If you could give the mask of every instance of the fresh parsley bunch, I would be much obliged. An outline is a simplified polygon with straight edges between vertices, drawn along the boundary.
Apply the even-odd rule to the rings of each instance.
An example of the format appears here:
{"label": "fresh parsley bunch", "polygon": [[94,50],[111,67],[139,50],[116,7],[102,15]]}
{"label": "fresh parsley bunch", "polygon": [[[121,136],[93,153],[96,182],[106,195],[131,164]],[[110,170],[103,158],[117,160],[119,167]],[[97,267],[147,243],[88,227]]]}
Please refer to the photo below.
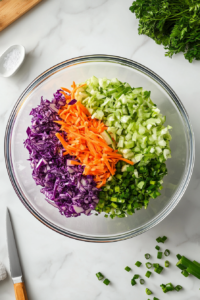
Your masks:
{"label": "fresh parsley bunch", "polygon": [[149,0],[135,0],[130,8],[131,12],[133,12],[139,20],[139,26],[138,30],[139,34],[145,34],[151,38],[154,39],[157,44],[163,44],[167,51],[165,55],[171,57],[175,54],[183,51],[185,58],[191,62],[195,59],[200,61],[200,1],[198,0]]}

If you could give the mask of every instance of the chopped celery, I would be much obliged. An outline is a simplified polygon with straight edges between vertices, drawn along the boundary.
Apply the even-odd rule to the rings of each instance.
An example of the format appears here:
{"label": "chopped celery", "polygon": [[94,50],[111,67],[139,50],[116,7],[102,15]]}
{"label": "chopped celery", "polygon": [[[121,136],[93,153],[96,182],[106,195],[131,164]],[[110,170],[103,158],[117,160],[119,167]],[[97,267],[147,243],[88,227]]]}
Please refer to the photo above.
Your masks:
{"label": "chopped celery", "polygon": [[[94,76],[86,80],[87,85],[77,90],[75,96],[77,100],[82,102],[92,114],[92,118],[102,119],[108,127],[108,133],[118,141],[117,146],[122,153],[124,149],[131,149],[129,156],[135,163],[140,161],[145,164],[149,161],[148,155],[151,154],[153,158],[158,158],[161,163],[171,157],[169,142],[171,138],[169,131],[171,126],[164,127],[165,119],[150,98],[150,92],[143,90],[143,88],[133,88],[127,83],[122,83],[117,79],[97,78]],[[107,136],[104,137],[110,145],[112,140]]]}

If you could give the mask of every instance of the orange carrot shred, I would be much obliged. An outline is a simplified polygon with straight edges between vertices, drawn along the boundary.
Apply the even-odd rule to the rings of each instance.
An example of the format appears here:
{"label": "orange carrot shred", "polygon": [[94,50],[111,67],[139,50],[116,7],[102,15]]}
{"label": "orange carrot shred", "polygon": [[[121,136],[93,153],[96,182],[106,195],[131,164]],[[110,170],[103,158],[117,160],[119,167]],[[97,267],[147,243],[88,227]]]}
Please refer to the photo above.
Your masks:
{"label": "orange carrot shred", "polygon": [[71,94],[71,91],[69,89],[62,87],[61,88],[61,89]]}
{"label": "orange carrot shred", "polygon": [[[61,133],[56,133],[56,136],[60,141],[66,151],[62,154],[65,155],[69,154],[75,156],[78,161],[71,161],[72,164],[85,166],[83,174],[86,175],[93,175],[98,187],[99,188],[106,184],[107,179],[115,174],[116,170],[115,165],[120,159],[132,165],[133,165],[133,162],[123,158],[121,154],[109,147],[101,135],[107,128],[103,122],[96,119],[92,119],[90,114],[86,107],[78,101],[73,105],[69,105],[67,100],[65,105],[57,112],[61,120],[55,122],[61,125],[60,131],[62,131],[68,135],[65,139]],[[66,100],[70,99],[74,99],[75,94],[78,89],[86,85],[86,83],[77,87],[73,80],[72,91],[62,87],[62,90],[71,94],[71,96],[66,95],[64,92],[60,92],[65,96]]]}
{"label": "orange carrot shred", "polygon": [[74,165],[80,165],[82,164],[76,161],[71,160],[71,164]]}

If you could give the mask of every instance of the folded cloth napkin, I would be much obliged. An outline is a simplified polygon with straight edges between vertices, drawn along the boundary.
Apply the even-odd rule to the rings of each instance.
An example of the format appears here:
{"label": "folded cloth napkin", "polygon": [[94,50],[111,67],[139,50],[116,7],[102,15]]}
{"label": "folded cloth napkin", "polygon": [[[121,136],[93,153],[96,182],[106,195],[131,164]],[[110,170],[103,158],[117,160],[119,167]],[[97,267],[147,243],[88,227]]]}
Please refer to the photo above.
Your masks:
{"label": "folded cloth napkin", "polygon": [[4,280],[4,278],[5,280],[7,276],[7,272],[4,265],[0,262],[0,281]]}

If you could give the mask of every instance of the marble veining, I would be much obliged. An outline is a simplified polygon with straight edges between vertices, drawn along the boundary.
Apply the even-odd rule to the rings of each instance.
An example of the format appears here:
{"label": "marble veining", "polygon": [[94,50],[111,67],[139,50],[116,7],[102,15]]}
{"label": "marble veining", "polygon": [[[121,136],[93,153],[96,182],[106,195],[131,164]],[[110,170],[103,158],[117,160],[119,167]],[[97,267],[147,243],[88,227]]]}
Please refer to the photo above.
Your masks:
{"label": "marble veining", "polygon": [[[0,190],[0,260],[5,264],[9,273],[9,267],[5,227],[5,215],[6,207],[10,208],[14,224],[16,237],[26,284],[29,300],[84,300],[98,300],[147,299],[145,292],[145,287],[151,288],[157,298],[164,300],[169,298],[169,294],[164,295],[159,287],[160,284],[170,282],[184,285],[184,291],[170,294],[171,298],[175,300],[196,300],[200,298],[200,284],[198,280],[192,277],[184,278],[174,265],[159,276],[154,274],[150,279],[146,279],[146,285],[134,287],[130,286],[130,280],[134,272],[144,276],[146,269],[144,265],[138,270],[134,265],[136,260],[144,261],[144,256],[146,252],[152,253],[152,259],[156,260],[155,238],[161,235],[166,235],[170,238],[166,246],[171,250],[170,262],[175,265],[176,261],[176,254],[180,253],[200,261],[200,231],[199,227],[200,205],[199,197],[200,193],[200,161],[199,157],[200,147],[200,137],[199,133],[200,123],[199,115],[200,109],[200,91],[199,78],[200,62],[188,63],[180,53],[171,59],[164,56],[164,49],[146,36],[138,36],[137,27],[138,22],[128,10],[132,0],[73,0],[44,0],[21,18],[0,33],[0,54],[13,44],[22,44],[26,50],[26,57],[23,65],[17,73],[11,78],[0,78]],[[181,201],[171,214],[156,227],[142,235],[126,241],[110,244],[94,244],[77,241],[66,238],[52,231],[41,224],[26,210],[18,199],[11,185],[5,168],[3,147],[5,127],[12,107],[18,97],[30,82],[39,74],[53,65],[70,58],[82,55],[99,53],[118,55],[137,61],[151,69],[162,77],[176,92],[182,101],[188,112],[193,125],[196,138],[196,160],[193,175],[188,188]],[[14,300],[14,292],[10,275],[6,280],[0,283],[0,300]],[[96,279],[94,274],[100,270],[113,283],[107,287]],[[123,268],[128,265],[134,269],[128,274]]]}

